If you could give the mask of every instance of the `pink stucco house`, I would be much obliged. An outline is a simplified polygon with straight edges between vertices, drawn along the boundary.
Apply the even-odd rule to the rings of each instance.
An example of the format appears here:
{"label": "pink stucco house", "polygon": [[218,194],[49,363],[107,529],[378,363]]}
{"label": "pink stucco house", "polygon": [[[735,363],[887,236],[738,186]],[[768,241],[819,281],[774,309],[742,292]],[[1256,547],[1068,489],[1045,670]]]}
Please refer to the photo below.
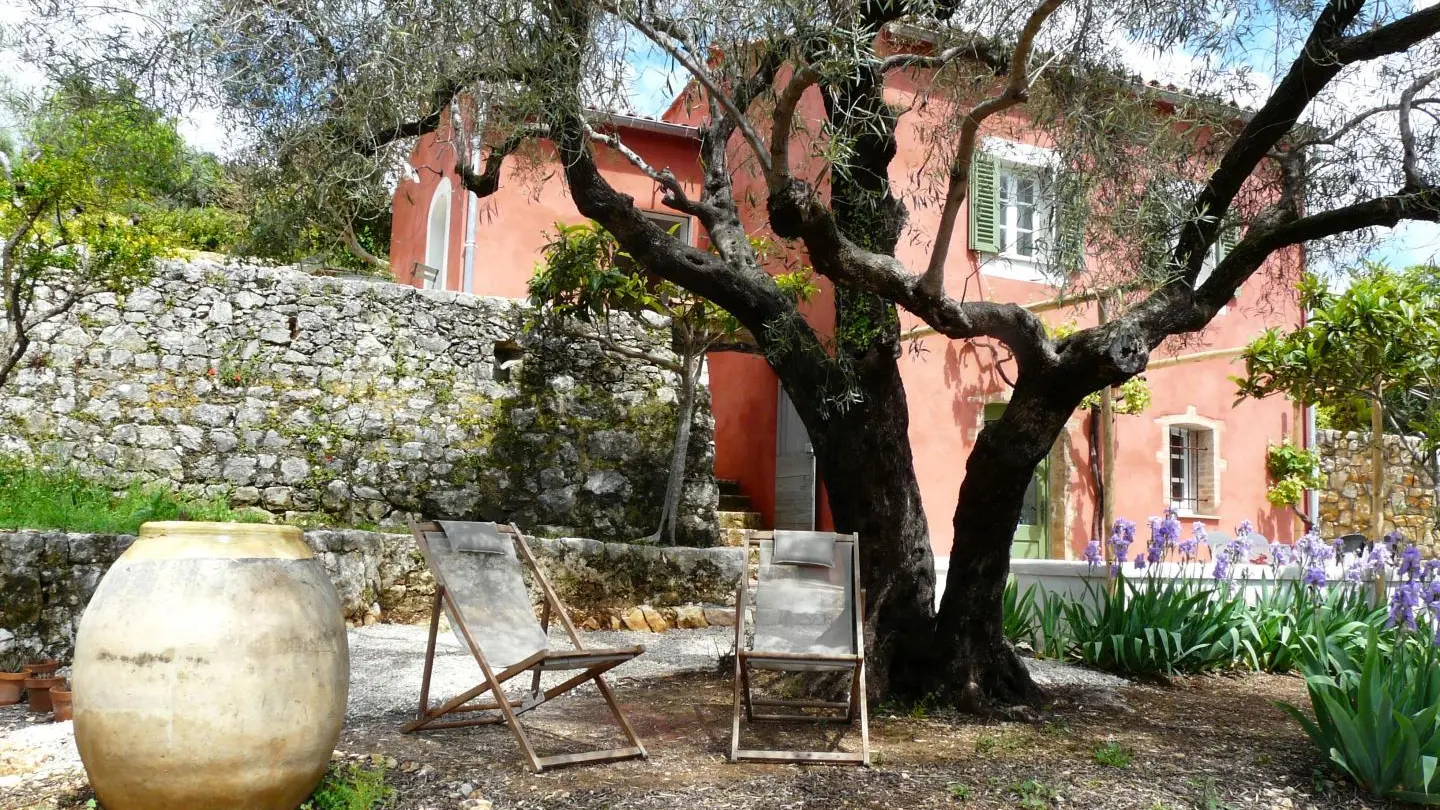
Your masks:
{"label": "pink stucco house", "polygon": [[[1273,260],[1254,278],[1200,339],[1173,355],[1157,353],[1146,376],[1153,400],[1142,414],[1116,416],[1116,514],[1140,521],[1173,505],[1185,521],[1224,531],[1247,519],[1269,539],[1292,542],[1301,528],[1290,509],[1267,503],[1266,446],[1285,441],[1309,447],[1312,433],[1304,410],[1280,398],[1237,403],[1231,376],[1243,371],[1237,352],[1265,327],[1296,325],[1302,316],[1294,297],[1275,290],[1293,290],[1304,256],[1297,250]],[[418,143],[410,160],[417,171],[395,191],[391,266],[400,281],[480,295],[523,297],[546,234],[556,221],[581,221],[556,171],[540,184],[506,176],[497,194],[478,200],[461,189],[444,142],[429,136]],[[1039,272],[1050,221],[1043,180],[1048,151],[1017,117],[989,121],[984,132],[983,179],[962,215],[970,226],[958,230],[946,278],[952,295],[1028,304],[1049,301],[1056,293]],[[813,460],[806,470],[806,437],[763,358],[744,354],[715,353],[708,359],[716,431],[715,474],[738,482],[767,527],[829,527],[823,488],[814,484]],[[951,521],[969,447],[986,421],[1003,409],[1009,392],[989,350],[924,332],[918,320],[902,312],[902,323],[920,347],[900,360],[910,405],[911,440],[935,553],[946,558],[952,542]],[[1077,411],[1032,487],[1013,550],[1016,556],[1076,559],[1097,529],[1097,472],[1093,465],[1093,414]],[[690,191],[699,184],[696,130],[686,124],[687,110],[704,107],[676,102],[659,121],[615,115],[609,120],[629,146],[655,167],[668,168]],[[619,155],[601,148],[600,166],[614,186],[698,245],[705,239],[698,224],[663,207],[658,186]],[[891,169],[900,196],[926,151],[914,126],[901,123],[899,155]],[[1083,304],[1045,310],[1043,317],[1056,324],[1093,324],[1095,308]],[[924,238],[902,240],[899,258],[920,271],[929,255]],[[834,308],[829,286],[821,279],[822,293],[810,302],[813,322],[824,330]],[[896,73],[887,88],[893,104],[904,104],[918,92],[913,76]],[[938,208],[912,209],[912,229],[933,234]],[[756,232],[765,228],[763,203],[745,215]],[[820,118],[819,97],[806,99],[800,115]]]}

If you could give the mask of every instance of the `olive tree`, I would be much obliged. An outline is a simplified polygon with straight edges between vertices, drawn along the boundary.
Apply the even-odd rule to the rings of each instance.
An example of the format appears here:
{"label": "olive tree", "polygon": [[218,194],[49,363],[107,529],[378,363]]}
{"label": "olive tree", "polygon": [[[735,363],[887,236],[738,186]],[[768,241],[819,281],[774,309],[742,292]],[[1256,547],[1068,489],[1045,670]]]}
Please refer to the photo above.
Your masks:
{"label": "olive tree", "polygon": [[[599,223],[645,270],[723,308],[751,333],[810,433],[838,529],[861,533],[872,688],[883,695],[941,694],[971,709],[1034,703],[1042,696],[1002,634],[1002,592],[1026,485],[1078,404],[1143,372],[1153,350],[1201,331],[1263,265],[1279,296],[1297,277],[1300,253],[1365,242],[1376,226],[1440,218],[1434,93],[1440,8],[1341,0],[1311,6],[1253,0],[1132,4],[1098,0],[773,0],[506,0],[256,4],[211,0],[175,31],[214,76],[235,111],[278,149],[302,141],[314,157],[316,182],[345,182],[404,156],[415,138],[431,134],[445,144],[466,189],[486,197],[501,183],[548,179],[558,170],[579,213]],[[1054,144],[1057,219],[1050,267],[1058,294],[1104,306],[1106,318],[1065,336],[1050,334],[1036,312],[1014,304],[975,299],[955,273],[966,246],[954,233],[971,188],[985,189],[983,134],[1018,129]],[[1012,373],[1010,405],[973,443],[953,520],[955,538],[944,598],[936,611],[933,558],[908,436],[908,408],[900,371],[902,310],[950,339],[994,344]],[[681,71],[686,91],[679,113],[697,127],[701,182],[693,189],[677,179],[676,167],[651,165],[597,111],[624,106],[639,58],[658,53]],[[768,272],[749,239],[758,227],[799,253],[835,291],[835,329],[819,329]],[[598,169],[596,154],[604,149],[620,155],[659,185],[666,205],[699,221],[712,249],[694,247],[659,228]],[[1247,110],[1220,98],[1151,86],[1132,77],[1127,51],[1178,51],[1194,64],[1197,86],[1246,96]],[[1255,76],[1260,42],[1293,42],[1299,47],[1272,49],[1268,76]],[[897,162],[902,137],[923,147],[923,166]],[[896,258],[909,241],[922,246],[922,259]],[[914,226],[917,211],[934,212],[933,222]]]}
{"label": "olive tree", "polygon": [[134,215],[131,207],[172,187],[185,170],[184,146],[173,125],[155,110],[141,103],[129,89],[110,90],[74,80],[31,104],[21,97],[12,98],[8,110],[21,122],[22,136],[9,150],[0,150],[0,299],[0,386],[4,385],[27,354],[37,329],[67,314],[83,299],[104,292],[125,292],[144,280],[165,246],[148,222]]}

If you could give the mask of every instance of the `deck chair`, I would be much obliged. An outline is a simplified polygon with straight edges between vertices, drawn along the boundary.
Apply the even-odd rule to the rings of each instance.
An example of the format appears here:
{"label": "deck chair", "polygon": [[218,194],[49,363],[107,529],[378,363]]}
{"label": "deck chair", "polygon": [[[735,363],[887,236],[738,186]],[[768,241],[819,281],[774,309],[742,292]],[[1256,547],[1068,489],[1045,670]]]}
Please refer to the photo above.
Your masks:
{"label": "deck chair", "polygon": [[[858,579],[858,536],[793,530],[754,534],[746,546],[746,565],[736,592],[736,650],[731,760],[869,764],[868,717],[866,698],[862,619],[865,598]],[[747,721],[859,722],[862,752],[769,750],[741,748],[741,709]],[[813,672],[850,672],[849,698],[844,701],[760,699],[752,694],[751,674],[754,669],[790,673]],[[754,599],[753,643],[746,649],[751,550],[758,550],[758,567]]]}
{"label": "deck chair", "polygon": [[[609,649],[585,649],[569,616],[518,529],[511,525],[502,530],[495,523],[438,522],[412,523],[412,531],[436,583],[417,718],[403,727],[402,732],[503,723],[511,728],[531,768],[536,772],[559,766],[647,757],[647,753],[621,709],[602,674],[644,652],[643,646]],[[594,682],[630,745],[623,748],[538,757],[517,717],[586,682]],[[448,616],[454,632],[478,663],[484,679],[480,684],[432,708],[429,695],[441,611]],[[537,621],[516,554],[518,548],[544,595],[541,619]],[[549,650],[548,627],[552,615],[560,619],[575,650]],[[527,672],[532,675],[528,692],[518,699],[506,697],[504,683]],[[552,670],[578,670],[577,674],[548,689],[541,690],[541,673]],[[487,715],[447,721],[444,717],[485,711]],[[489,701],[473,702],[488,694]]]}

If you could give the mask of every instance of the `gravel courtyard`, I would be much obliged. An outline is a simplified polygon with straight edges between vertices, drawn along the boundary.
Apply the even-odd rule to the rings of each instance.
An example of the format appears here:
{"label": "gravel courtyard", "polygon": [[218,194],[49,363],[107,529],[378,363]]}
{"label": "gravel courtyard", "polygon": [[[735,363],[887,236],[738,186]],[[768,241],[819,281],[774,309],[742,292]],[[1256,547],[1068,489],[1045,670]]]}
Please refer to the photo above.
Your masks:
{"label": "gravel courtyard", "polygon": [[[400,735],[397,728],[415,712],[425,641],[425,627],[379,625],[351,631],[352,679],[349,714],[336,756],[387,767],[397,810],[500,810],[538,808],[565,810],[730,810],[734,808],[1103,808],[1107,810],[1278,810],[1382,807],[1329,778],[1298,728],[1273,706],[1274,699],[1298,701],[1304,693],[1300,679],[1265,675],[1197,678],[1166,686],[1130,684],[1116,677],[1050,662],[1030,662],[1035,677],[1052,688],[1055,700],[1040,724],[987,722],[943,712],[872,706],[872,768],[727,763],[732,683],[715,669],[734,638],[729,628],[663,633],[586,633],[586,646],[646,645],[647,654],[613,672],[617,694],[650,752],[649,760],[531,774],[522,767],[513,738],[503,726]],[[0,810],[81,810],[91,798],[73,743],[71,724],[31,724],[22,708],[0,708]],[[603,703],[591,687],[581,687],[572,699],[560,699],[525,716],[533,742],[545,754],[618,743]],[[853,750],[859,737],[848,727],[746,728],[747,741]],[[433,692],[437,699],[472,686],[479,680],[479,669],[451,637],[441,634]],[[1122,767],[1100,762],[1095,753],[1101,746],[1118,746],[1133,758]]]}

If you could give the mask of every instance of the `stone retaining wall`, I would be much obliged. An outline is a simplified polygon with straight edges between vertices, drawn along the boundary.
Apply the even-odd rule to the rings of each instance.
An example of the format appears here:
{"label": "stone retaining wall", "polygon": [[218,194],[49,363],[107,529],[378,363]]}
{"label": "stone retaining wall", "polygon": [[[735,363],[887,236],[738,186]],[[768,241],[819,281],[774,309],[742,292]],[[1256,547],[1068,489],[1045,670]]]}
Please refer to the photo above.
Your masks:
{"label": "stone retaining wall", "polygon": [[[1333,537],[1352,532],[1369,535],[1371,531],[1371,463],[1369,434],[1322,430],[1317,432],[1317,450],[1321,459],[1320,521],[1323,536]],[[1386,531],[1398,528],[1407,538],[1434,553],[1440,551],[1434,523],[1435,493],[1431,475],[1416,462],[1423,455],[1416,438],[1387,435],[1385,441],[1386,486],[1382,494]]]}
{"label": "stone retaining wall", "polygon": [[[592,540],[532,538],[530,546],[577,623],[589,629],[660,630],[733,623],[733,591],[742,569],[742,550],[733,548],[660,547],[603,543]],[[133,541],[133,536],[21,531],[0,534],[0,670],[9,664],[6,658],[48,655],[67,661],[73,648],[74,627],[105,571]],[[412,622],[427,620],[436,587],[410,535],[355,531],[306,531],[305,538],[333,578],[348,620],[355,624],[383,621]],[[539,605],[540,597],[532,582],[532,596]]]}
{"label": "stone retaining wall", "polygon": [[[525,303],[370,281],[314,277],[296,270],[196,261],[163,263],[151,283],[125,296],[103,295],[82,302],[64,319],[39,330],[23,366],[0,394],[0,451],[69,461],[94,474],[172,486],[197,496],[219,496],[309,525],[402,525],[409,515],[512,520],[548,536],[580,535],[615,541],[645,537],[658,525],[676,418],[676,375],[657,364],[607,355],[591,341],[527,332]],[[680,520],[680,543],[712,546],[718,535],[713,467],[713,421],[705,393],[696,414]],[[621,319],[610,330],[616,343],[670,359],[670,331],[664,319]]]}

